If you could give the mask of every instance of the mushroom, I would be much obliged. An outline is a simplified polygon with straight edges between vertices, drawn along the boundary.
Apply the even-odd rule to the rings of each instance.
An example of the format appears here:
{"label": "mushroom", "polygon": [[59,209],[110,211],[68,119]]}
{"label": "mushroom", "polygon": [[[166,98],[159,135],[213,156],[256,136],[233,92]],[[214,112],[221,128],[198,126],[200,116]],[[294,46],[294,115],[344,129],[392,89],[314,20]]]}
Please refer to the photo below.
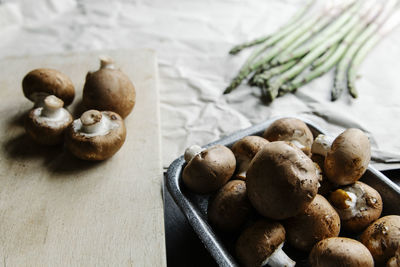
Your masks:
{"label": "mushroom", "polygon": [[341,225],[339,215],[326,199],[318,193],[314,199],[306,209],[306,210],[297,215],[286,220],[284,223],[287,235],[287,240],[294,248],[304,251],[310,251],[316,243],[326,238],[339,236],[340,226]]}
{"label": "mushroom", "polygon": [[205,194],[206,193],[210,193],[222,187],[232,176],[236,167],[236,161],[233,152],[225,146],[221,145],[217,145],[204,149],[196,145],[196,146],[188,148],[185,152],[185,157],[187,164],[184,169],[182,177],[185,185],[191,190],[197,193]]}
{"label": "mushroom", "polygon": [[89,160],[103,160],[111,157],[118,151],[125,141],[126,135],[126,128],[123,120],[117,113],[110,111],[104,111],[90,110],[83,113],[79,119],[75,120],[67,130],[66,139],[66,144],[71,153],[80,159]]}
{"label": "mushroom", "polygon": [[313,153],[311,157],[312,161],[317,164],[321,173],[320,186],[318,190],[318,194],[323,195],[321,196],[327,197],[329,194],[330,193],[335,190],[338,186],[330,181],[330,180],[326,178],[323,171],[324,161],[325,158],[323,156],[316,154]]}
{"label": "mushroom", "polygon": [[386,266],[387,267],[399,267],[400,265],[400,248],[399,248],[395,255],[396,256],[394,256],[387,261]]}
{"label": "mushroom", "polygon": [[324,172],[330,181],[339,185],[346,185],[351,184],[358,180],[365,172],[370,161],[371,155],[370,143],[368,137],[360,129],[351,128],[346,130],[342,133],[330,144],[330,139],[322,135],[317,137],[314,142],[312,150],[313,153],[317,153],[325,156],[324,167]]}
{"label": "mushroom", "polygon": [[269,141],[259,136],[246,136],[235,143],[232,147],[232,151],[236,158],[238,172],[235,178],[246,180],[246,173],[251,161],[255,155],[265,144],[269,143]]}
{"label": "mushroom", "polygon": [[251,205],[247,197],[246,186],[245,182],[241,180],[232,180],[223,186],[216,194],[213,199],[209,202],[208,211],[208,218],[210,223],[220,230],[228,232],[232,232],[237,230],[243,225],[251,211]]}
{"label": "mushroom", "polygon": [[113,60],[104,56],[100,60],[101,62],[99,71],[93,72],[88,72],[84,86],[83,93],[83,105],[90,109],[105,110],[113,111],[119,114],[123,118],[127,117],[135,106],[136,91],[134,86],[127,75],[120,70],[115,68]]}
{"label": "mushroom", "polygon": [[380,217],[382,211],[383,205],[381,196],[376,190],[364,183],[358,181],[353,184],[338,189],[330,194],[329,200],[339,214],[342,224],[344,230],[351,232],[361,232],[374,221]]}
{"label": "mushroom", "polygon": [[312,133],[308,127],[304,122],[299,119],[295,118],[283,118],[274,121],[264,132],[262,136],[271,142],[276,141],[287,141],[292,143],[298,147],[306,154],[311,157],[311,148],[313,141],[313,137]]}
{"label": "mushroom", "polygon": [[67,106],[72,103],[75,95],[75,91],[74,86],[72,82],[69,77],[57,70],[54,69],[42,68],[31,70],[24,78],[22,82],[23,92],[26,98],[27,98],[35,103],[35,108],[44,105],[43,100],[49,95],[53,95],[61,99],[64,103]]}
{"label": "mushroom", "polygon": [[309,256],[309,260],[312,267],[334,267],[338,266],[345,267],[374,267],[374,262],[373,258],[371,254],[368,250],[363,244],[356,240],[344,237],[332,237],[319,241],[313,248]]}
{"label": "mushroom", "polygon": [[297,147],[291,143],[282,141],[277,141],[266,144],[256,155],[252,161],[247,173],[246,185],[247,185],[248,196],[254,208],[262,215],[266,217],[279,220],[288,218],[296,215],[305,210],[314,198],[317,193],[319,185],[320,173],[315,163],[308,157]]}
{"label": "mushroom", "polygon": [[64,137],[64,133],[67,127],[72,123],[73,119],[71,115],[67,110],[63,108],[63,101],[55,96],[51,95],[45,98],[43,102],[45,104],[41,107],[38,107],[30,111],[25,121],[25,129],[28,135],[34,140],[38,143],[46,145],[53,145],[58,144],[62,142]]}
{"label": "mushroom", "polygon": [[367,227],[362,234],[359,240],[368,248],[377,264],[384,264],[392,258],[400,249],[400,215],[389,215],[381,218],[377,220]]}
{"label": "mushroom", "polygon": [[236,243],[236,251],[237,257],[242,264],[247,267],[262,266],[267,264],[272,267],[285,266],[295,266],[295,262],[288,257],[282,249],[285,239],[285,229],[279,222],[272,222],[265,220],[260,220],[244,230],[239,237]]}

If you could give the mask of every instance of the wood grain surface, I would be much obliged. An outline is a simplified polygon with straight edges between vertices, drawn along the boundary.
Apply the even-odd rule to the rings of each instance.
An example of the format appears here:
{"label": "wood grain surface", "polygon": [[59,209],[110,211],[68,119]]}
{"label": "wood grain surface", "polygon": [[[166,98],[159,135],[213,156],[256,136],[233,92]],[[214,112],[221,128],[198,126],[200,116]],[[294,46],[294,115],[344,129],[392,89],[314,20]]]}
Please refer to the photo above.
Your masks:
{"label": "wood grain surface", "polygon": [[[0,262],[5,266],[166,266],[162,188],[162,175],[156,57],[153,51],[144,49],[131,51],[103,51],[87,53],[14,58],[0,61],[0,143]],[[22,95],[21,81],[25,74],[32,69],[42,67],[54,68],[68,75],[72,80],[76,89],[76,96],[72,105],[68,108],[76,119],[84,110],[81,103],[82,90],[86,73],[99,68],[98,55],[108,55],[114,58],[117,66],[127,73],[135,85],[137,93],[137,102],[133,112],[126,118],[127,138],[120,151],[110,159],[102,162],[87,162],[74,158],[62,145],[50,147],[37,145],[26,135],[23,126],[23,120],[33,104]]]}

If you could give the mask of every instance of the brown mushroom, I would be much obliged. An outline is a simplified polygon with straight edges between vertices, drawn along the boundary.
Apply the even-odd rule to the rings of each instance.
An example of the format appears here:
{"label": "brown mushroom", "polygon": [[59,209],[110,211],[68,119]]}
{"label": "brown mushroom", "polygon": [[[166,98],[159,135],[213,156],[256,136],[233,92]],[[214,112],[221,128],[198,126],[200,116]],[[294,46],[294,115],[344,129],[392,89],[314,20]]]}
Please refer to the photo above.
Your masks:
{"label": "brown mushroom", "polygon": [[285,239],[285,230],[281,223],[264,220],[260,220],[244,230],[239,237],[236,243],[236,251],[237,257],[242,264],[247,267],[262,266],[267,264],[272,267],[289,266],[295,266],[295,262],[286,255],[282,249]]}
{"label": "brown mushroom", "polygon": [[292,143],[298,147],[306,154],[311,157],[311,148],[313,141],[313,137],[312,133],[306,124],[302,120],[295,118],[283,118],[274,121],[264,132],[262,136],[271,142],[276,141],[287,141]]}
{"label": "brown mushroom", "polygon": [[69,77],[57,70],[45,68],[41,68],[30,71],[23,79],[22,84],[24,96],[35,103],[35,107],[43,106],[43,100],[49,95],[53,95],[61,99],[64,103],[67,106],[72,103],[75,95],[75,91],[74,86],[72,82]]}
{"label": "brown mushroom", "polygon": [[377,220],[367,227],[360,237],[360,241],[368,248],[372,255],[375,261],[378,265],[387,263],[386,262],[390,259],[395,256],[396,252],[400,249],[400,215],[389,215],[381,218]]}
{"label": "brown mushroom", "polygon": [[205,194],[206,193],[210,193],[222,187],[232,176],[236,167],[236,161],[233,152],[225,146],[221,145],[216,145],[203,150],[198,146],[188,148],[185,153],[187,164],[184,168],[182,176],[184,184],[191,190],[197,193]]}
{"label": "brown mushroom", "polygon": [[44,98],[44,105],[31,110],[28,116],[25,121],[25,129],[27,133],[32,139],[38,143],[46,145],[53,145],[58,144],[62,142],[64,138],[64,133],[68,126],[72,123],[73,119],[71,115],[67,110],[63,108],[63,101],[55,96],[51,95]]}
{"label": "brown mushroom", "polygon": [[238,172],[235,178],[246,180],[246,173],[251,161],[255,155],[265,144],[269,143],[269,141],[259,136],[246,136],[235,143],[232,147],[232,151],[236,157],[236,161]]}
{"label": "brown mushroom", "polygon": [[101,59],[101,65],[99,70],[95,72],[88,72],[83,91],[83,103],[87,108],[92,109],[113,111],[119,114],[123,118],[127,117],[135,106],[136,93],[135,88],[127,75],[120,70],[115,68],[113,60],[105,57]]}
{"label": "brown mushroom", "polygon": [[338,189],[330,194],[329,200],[340,216],[342,224],[344,230],[351,232],[361,232],[374,221],[380,217],[382,211],[383,205],[381,196],[376,190],[364,183],[358,181],[353,184]]}
{"label": "brown mushroom", "polygon": [[246,221],[251,211],[251,205],[247,197],[246,186],[245,182],[240,180],[232,180],[223,186],[216,194],[213,199],[209,202],[208,211],[208,219],[210,223],[220,230],[228,232],[232,232],[238,230]]}
{"label": "brown mushroom", "polygon": [[295,216],[286,220],[284,224],[287,235],[287,240],[294,248],[304,251],[310,251],[316,243],[326,238],[338,236],[340,231],[340,219],[338,214],[326,199],[318,193],[314,199],[306,209],[306,210]]}
{"label": "brown mushroom", "polygon": [[395,255],[396,256],[394,256],[387,261],[386,266],[387,267],[399,267],[400,265],[400,248],[399,248]]}
{"label": "brown mushroom", "polygon": [[335,267],[339,266],[344,267],[374,267],[374,262],[371,254],[368,250],[363,244],[356,240],[344,237],[332,237],[323,240],[317,243],[313,248],[309,256],[309,260],[312,267]]}
{"label": "brown mushroom", "polygon": [[308,157],[297,147],[291,143],[280,141],[267,143],[257,154],[254,158],[247,172],[247,177],[246,181],[248,196],[254,208],[262,215],[266,217],[279,220],[288,218],[296,215],[305,210],[314,198],[317,193],[319,185],[320,174],[318,169],[314,162]]}
{"label": "brown mushroom", "polygon": [[80,119],[75,120],[67,130],[66,139],[66,145],[73,155],[81,159],[94,161],[107,159],[114,155],[124,143],[126,136],[126,128],[123,120],[117,113],[110,111],[105,111],[89,110],[82,114]]}

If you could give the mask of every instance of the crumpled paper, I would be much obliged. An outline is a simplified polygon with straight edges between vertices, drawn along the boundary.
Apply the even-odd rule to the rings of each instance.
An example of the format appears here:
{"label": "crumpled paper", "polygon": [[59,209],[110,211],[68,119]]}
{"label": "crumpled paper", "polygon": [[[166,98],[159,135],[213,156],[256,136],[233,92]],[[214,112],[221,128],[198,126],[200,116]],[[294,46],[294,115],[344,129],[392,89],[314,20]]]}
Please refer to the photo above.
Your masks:
{"label": "crumpled paper", "polygon": [[354,100],[346,96],[335,102],[330,102],[330,92],[332,85],[332,72],[301,88],[295,93],[277,99],[269,105],[262,103],[260,89],[243,85],[229,95],[221,95],[248,55],[249,51],[244,51],[235,57],[228,54],[229,49],[234,45],[274,31],[286,22],[305,1],[299,0],[251,0],[247,1],[231,0],[210,1],[158,0],[115,1],[73,0],[21,0],[0,2],[0,58],[11,56],[44,54],[91,50],[145,47],[155,49],[158,53],[160,76],[159,80],[162,139],[163,163],[165,168],[191,144],[203,145],[239,130],[277,116],[299,116],[311,121],[335,136],[346,128],[357,127],[368,133],[371,140],[373,151],[373,164],[381,170],[400,167],[400,124],[397,119],[400,115],[400,90],[397,79],[400,66],[400,29],[396,30],[376,47],[363,63],[357,83],[359,98]]}

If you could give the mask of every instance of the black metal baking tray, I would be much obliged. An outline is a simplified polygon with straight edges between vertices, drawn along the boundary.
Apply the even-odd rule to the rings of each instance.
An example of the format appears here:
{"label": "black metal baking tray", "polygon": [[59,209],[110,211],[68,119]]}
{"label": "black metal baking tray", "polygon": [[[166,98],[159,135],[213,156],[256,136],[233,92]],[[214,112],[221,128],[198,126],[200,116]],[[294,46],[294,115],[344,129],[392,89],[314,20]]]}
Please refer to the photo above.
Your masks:
{"label": "black metal baking tray", "polygon": [[[169,167],[167,173],[166,185],[171,195],[204,245],[215,260],[219,266],[239,266],[233,255],[233,243],[236,237],[227,236],[214,230],[207,222],[207,208],[210,195],[199,195],[191,192],[183,185],[181,176],[185,163],[182,155],[174,161]],[[360,180],[376,189],[381,195],[383,200],[384,206],[382,215],[393,214],[400,215],[400,188],[383,174],[371,166],[369,168]],[[207,147],[217,144],[221,144],[230,147],[237,141],[246,136],[251,135],[261,135],[268,126],[278,118],[274,118],[258,125],[242,130],[219,140],[204,146]],[[307,266],[307,254],[298,252],[289,247],[285,249],[285,244],[284,251],[297,262],[296,266]],[[326,132],[314,124],[306,120],[299,118],[307,124],[315,136],[321,133],[326,135]]]}

